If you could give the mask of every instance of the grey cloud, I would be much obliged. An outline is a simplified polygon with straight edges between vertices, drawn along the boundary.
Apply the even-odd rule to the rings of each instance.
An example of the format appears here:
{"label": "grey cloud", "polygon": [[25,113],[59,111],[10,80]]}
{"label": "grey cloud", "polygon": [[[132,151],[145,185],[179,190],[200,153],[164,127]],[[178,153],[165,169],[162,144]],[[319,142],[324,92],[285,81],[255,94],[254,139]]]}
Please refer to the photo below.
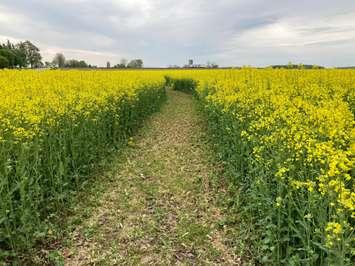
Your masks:
{"label": "grey cloud", "polygon": [[[345,62],[350,58],[355,59],[353,55],[346,55],[344,51],[338,52],[333,49],[342,34],[349,37],[347,43],[355,45],[352,26],[345,23],[328,25],[326,20],[333,20],[337,16],[355,13],[355,1],[345,0],[337,3],[329,0],[302,1],[280,0],[271,1],[253,0],[248,1],[236,0],[183,0],[179,1],[167,0],[118,0],[114,1],[104,0],[99,1],[89,0],[70,1],[64,0],[41,1],[37,0],[2,0],[0,4],[0,17],[3,11],[20,18],[18,24],[8,20],[0,29],[0,35],[21,39],[28,38],[39,44],[42,49],[48,51],[48,57],[56,49],[61,49],[72,56],[79,55],[94,63],[102,65],[108,60],[117,60],[121,57],[142,57],[147,65],[164,66],[171,64],[184,64],[189,56],[203,63],[212,60],[224,65],[253,64],[257,65],[287,62],[296,54],[301,61],[303,52],[305,59],[319,63],[330,64],[334,61],[320,60],[318,53],[313,57],[309,54],[314,47],[321,46],[325,48],[331,45],[331,52]],[[280,49],[280,42],[287,40],[288,35],[298,41],[305,37],[305,50],[297,53],[290,50]],[[297,23],[294,28],[276,27],[289,24]],[[325,39],[328,33],[333,38],[327,43]],[[313,35],[323,38],[308,40]],[[276,36],[269,36],[263,32],[271,33]],[[262,43],[270,38],[267,45]]]}

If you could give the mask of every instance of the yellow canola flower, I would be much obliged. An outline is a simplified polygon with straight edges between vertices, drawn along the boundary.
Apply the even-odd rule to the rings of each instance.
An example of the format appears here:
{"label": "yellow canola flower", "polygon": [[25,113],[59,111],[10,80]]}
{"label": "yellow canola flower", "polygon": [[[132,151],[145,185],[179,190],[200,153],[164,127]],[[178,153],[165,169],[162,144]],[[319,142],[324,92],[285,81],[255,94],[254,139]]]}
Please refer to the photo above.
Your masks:
{"label": "yellow canola flower", "polygon": [[[355,190],[353,176],[355,148],[355,127],[354,117],[355,95],[355,70],[337,70],[333,69],[319,70],[277,70],[269,69],[259,70],[248,68],[244,68],[240,70],[216,70],[172,71],[169,75],[178,78],[191,78],[198,81],[197,93],[208,110],[220,110],[222,115],[229,114],[228,119],[233,116],[242,144],[251,147],[247,155],[249,161],[256,163],[274,178],[272,185],[286,186],[289,193],[296,197],[298,193],[303,197],[306,192],[321,204],[328,204],[326,208],[329,215],[326,228],[320,228],[326,237],[328,246],[333,246],[340,237],[343,230],[353,230],[348,225],[348,221],[355,218]],[[277,198],[274,205],[278,209],[281,205],[281,198]],[[227,134],[233,133],[233,128],[228,124]],[[307,218],[314,216],[312,213],[308,213]]]}
{"label": "yellow canola flower", "polygon": [[[355,218],[355,196],[353,175],[355,148],[355,127],[354,117],[355,95],[355,70],[281,70],[244,68],[239,70],[198,70],[132,71],[30,71],[5,70],[0,71],[0,144],[8,141],[27,142],[51,128],[58,126],[62,120],[75,121],[79,116],[97,122],[101,110],[111,111],[114,106],[110,103],[122,100],[132,104],[139,91],[148,88],[153,89],[164,83],[164,75],[176,78],[189,78],[197,81],[196,94],[206,108],[217,110],[235,120],[236,128],[230,126],[222,128],[229,134],[239,130],[238,140],[250,148],[249,160],[263,166],[275,183],[287,186],[288,192],[308,194],[328,205],[329,216],[326,227],[322,229],[329,243],[334,243],[347,227],[345,221]],[[275,205],[280,208],[283,199],[277,197]],[[313,215],[307,213],[308,220]]]}
{"label": "yellow canola flower", "polygon": [[7,135],[7,139],[11,136],[17,141],[27,141],[38,135],[43,133],[45,129],[56,126],[57,122],[64,117],[67,119],[74,119],[79,116],[96,121],[98,111],[106,109],[110,110],[110,103],[124,98],[129,101],[134,101],[138,91],[148,88],[153,90],[164,84],[164,77],[161,73],[154,71],[81,71],[74,70],[66,71],[34,71],[2,70],[0,73],[0,135]]}
{"label": "yellow canola flower", "polygon": [[328,223],[325,229],[326,233],[327,233],[326,238],[327,239],[326,244],[328,247],[332,247],[334,244],[334,242],[341,241],[340,236],[343,232],[343,226],[340,224],[336,222],[328,222]]}

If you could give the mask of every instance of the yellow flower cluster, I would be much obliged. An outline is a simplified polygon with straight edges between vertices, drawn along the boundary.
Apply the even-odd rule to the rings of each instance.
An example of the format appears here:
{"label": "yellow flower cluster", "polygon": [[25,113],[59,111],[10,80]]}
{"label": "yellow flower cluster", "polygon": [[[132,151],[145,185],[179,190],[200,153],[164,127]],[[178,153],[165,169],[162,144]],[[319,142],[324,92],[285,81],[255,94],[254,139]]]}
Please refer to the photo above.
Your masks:
{"label": "yellow flower cluster", "polygon": [[327,240],[326,244],[330,249],[334,244],[334,242],[339,242],[341,239],[341,235],[343,232],[342,225],[336,222],[329,222],[327,225],[326,229],[325,229],[328,234],[327,235]]}
{"label": "yellow flower cluster", "polygon": [[[256,169],[262,168],[257,175],[265,174],[264,178],[268,184],[268,190],[274,199],[276,207],[304,205],[299,213],[308,213],[312,216],[303,215],[299,217],[317,217],[318,222],[323,215],[325,219],[316,225],[323,233],[324,239],[335,241],[343,241],[339,231],[347,231],[349,236],[353,230],[351,225],[355,216],[355,189],[353,177],[355,145],[354,115],[355,109],[355,70],[275,70],[269,69],[259,70],[246,68],[239,70],[217,70],[173,73],[176,78],[187,77],[198,80],[198,93],[211,117],[218,116],[215,135],[221,134],[219,139],[227,140],[225,151],[227,160],[237,169],[239,164],[234,158],[240,158],[253,168],[250,172],[250,176],[255,175]],[[231,155],[232,145],[241,145],[245,148],[235,148],[236,154],[245,152],[244,156]],[[288,198],[297,202],[294,204],[285,204]],[[260,199],[264,192],[257,192]],[[314,219],[308,226],[314,226]],[[254,178],[260,181],[260,175]],[[292,216],[284,219],[296,219]],[[230,124],[231,118],[235,124]]]}
{"label": "yellow flower cluster", "polygon": [[43,128],[50,126],[55,126],[59,118],[70,113],[73,118],[79,114],[84,115],[91,119],[95,119],[95,112],[106,108],[107,101],[117,100],[123,96],[128,96],[134,98],[138,90],[142,90],[147,85],[151,89],[161,87],[164,81],[162,75],[154,71],[146,71],[142,72],[130,71],[121,71],[121,72],[107,71],[17,71],[5,70],[0,72],[0,142],[13,136],[15,140],[21,141],[28,140],[41,133]]}
{"label": "yellow flower cluster", "polygon": [[355,212],[355,194],[350,173],[354,166],[355,131],[354,127],[355,71],[329,70],[294,71],[284,70],[255,70],[247,69],[239,71],[213,71],[206,73],[201,72],[196,76],[200,78],[199,92],[203,92],[207,83],[212,91],[207,98],[209,103],[223,105],[225,112],[232,112],[240,122],[249,121],[250,125],[241,132],[241,136],[256,142],[256,150],[263,151],[269,147],[277,147],[292,156],[283,161],[283,165],[276,171],[275,176],[281,178],[283,174],[288,173],[287,165],[298,162],[302,163],[304,167],[308,166],[317,168],[318,172],[311,178],[288,175],[289,182],[293,188],[298,189],[306,187],[311,191],[315,183],[317,184],[318,192],[332,197],[340,207]]}

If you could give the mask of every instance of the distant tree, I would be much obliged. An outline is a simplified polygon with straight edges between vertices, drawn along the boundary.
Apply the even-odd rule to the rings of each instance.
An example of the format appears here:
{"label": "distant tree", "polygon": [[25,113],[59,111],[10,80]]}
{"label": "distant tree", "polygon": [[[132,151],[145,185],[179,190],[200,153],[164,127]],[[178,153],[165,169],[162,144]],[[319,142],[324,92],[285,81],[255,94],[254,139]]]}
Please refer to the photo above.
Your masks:
{"label": "distant tree", "polygon": [[324,67],[323,66],[315,65],[305,64],[299,63],[301,64],[294,64],[290,63],[286,65],[273,65],[269,66],[272,68],[281,69],[324,69]]}
{"label": "distant tree", "polygon": [[24,42],[21,42],[17,45],[18,47],[21,51],[25,57],[25,62],[26,66],[29,65],[33,68],[41,66],[42,64],[41,59],[42,61],[42,57],[39,51],[40,51],[38,47],[37,47],[29,41],[28,40]]}
{"label": "distant tree", "polygon": [[169,65],[168,68],[174,68],[172,69],[180,68],[180,66],[178,65]]}
{"label": "distant tree", "polygon": [[12,68],[16,67],[20,67],[21,63],[20,57],[21,55],[19,51],[15,46],[16,45],[12,44],[9,40],[4,44],[0,44],[0,55],[6,58],[8,62],[8,66],[6,67]]}
{"label": "distant tree", "polygon": [[52,63],[48,61],[44,61],[46,62],[44,64],[46,68],[51,68],[52,67]]}
{"label": "distant tree", "polygon": [[143,66],[143,61],[140,59],[133,59],[135,60],[131,60],[127,65],[128,68],[142,68]]}
{"label": "distant tree", "polygon": [[120,62],[120,64],[121,68],[125,68],[127,65],[127,60],[124,58],[122,58]]}
{"label": "distant tree", "polygon": [[29,46],[29,41],[23,43],[21,42],[17,44],[12,44],[9,40],[4,44],[0,44],[0,54],[1,56],[6,58],[8,63],[7,62],[7,67],[11,68],[20,67],[18,68],[27,67],[32,61],[33,67],[40,66],[41,64],[41,57],[39,53],[39,49],[37,54],[33,52],[32,55],[33,55],[31,60],[31,49],[35,49],[34,48]]}
{"label": "distant tree", "polygon": [[316,65],[313,65],[308,68],[315,69],[320,69],[324,68],[324,67]]}
{"label": "distant tree", "polygon": [[5,48],[11,49],[10,50],[15,48],[14,45],[9,41],[11,40],[7,40],[6,44],[3,45],[4,49]]}
{"label": "distant tree", "polygon": [[108,69],[109,67],[110,69],[110,62],[108,61],[106,65]]}
{"label": "distant tree", "polygon": [[61,53],[57,53],[53,59],[53,64],[54,64],[60,68],[66,67],[65,66],[65,58],[63,54]]}
{"label": "distant tree", "polygon": [[88,66],[88,64],[83,60],[78,61],[80,60],[78,60],[72,59],[65,62],[65,67],[70,68],[87,68]]}
{"label": "distant tree", "polygon": [[71,60],[66,60],[65,63],[65,67],[68,68],[78,68],[79,66],[79,61],[78,61],[74,59],[69,59]]}
{"label": "distant tree", "polygon": [[15,55],[15,66],[20,67],[20,68],[25,67],[27,66],[26,59],[26,55],[24,51],[20,49],[16,48],[13,51]]}
{"label": "distant tree", "polygon": [[9,62],[7,58],[4,56],[0,55],[0,69],[3,68],[7,68],[9,66]]}
{"label": "distant tree", "polygon": [[206,66],[208,67],[206,68],[218,68],[218,65],[216,63],[208,61]]}
{"label": "distant tree", "polygon": [[11,68],[15,66],[16,58],[16,56],[12,50],[6,47],[2,47],[0,50],[0,55],[5,58],[7,59],[8,63],[7,67],[9,67]]}
{"label": "distant tree", "polygon": [[114,65],[114,68],[126,68],[127,66],[127,60],[123,58],[121,59],[119,64]]}
{"label": "distant tree", "polygon": [[79,63],[79,67],[82,68],[87,68],[88,66],[88,65],[84,60],[80,60]]}

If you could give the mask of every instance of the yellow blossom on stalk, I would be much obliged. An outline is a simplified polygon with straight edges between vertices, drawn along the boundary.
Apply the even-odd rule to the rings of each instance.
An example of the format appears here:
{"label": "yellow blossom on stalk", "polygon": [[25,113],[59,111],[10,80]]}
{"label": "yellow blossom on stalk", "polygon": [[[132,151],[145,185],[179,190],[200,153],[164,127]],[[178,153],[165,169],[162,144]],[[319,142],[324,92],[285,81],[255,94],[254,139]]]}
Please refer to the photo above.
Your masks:
{"label": "yellow blossom on stalk", "polygon": [[342,225],[336,222],[329,222],[326,227],[326,230],[325,231],[332,234],[337,235],[338,235],[342,233]]}
{"label": "yellow blossom on stalk", "polygon": [[285,167],[280,167],[276,173],[275,176],[278,178],[283,179],[285,178],[284,174],[290,170]]}
{"label": "yellow blossom on stalk", "polygon": [[276,205],[275,203],[276,207],[281,207],[282,203],[282,198],[281,197],[277,197],[276,200]]}
{"label": "yellow blossom on stalk", "polygon": [[291,180],[290,185],[291,183],[291,187],[297,190],[303,188],[305,188],[310,192],[314,191],[315,183],[316,182],[310,181],[305,181]]}
{"label": "yellow blossom on stalk", "polygon": [[132,137],[131,136],[128,140],[127,144],[131,146],[134,145],[134,142]]}
{"label": "yellow blossom on stalk", "polygon": [[337,242],[341,240],[341,235],[343,232],[343,227],[340,223],[334,222],[328,222],[328,223],[325,229],[326,233],[326,245],[330,248]]}

